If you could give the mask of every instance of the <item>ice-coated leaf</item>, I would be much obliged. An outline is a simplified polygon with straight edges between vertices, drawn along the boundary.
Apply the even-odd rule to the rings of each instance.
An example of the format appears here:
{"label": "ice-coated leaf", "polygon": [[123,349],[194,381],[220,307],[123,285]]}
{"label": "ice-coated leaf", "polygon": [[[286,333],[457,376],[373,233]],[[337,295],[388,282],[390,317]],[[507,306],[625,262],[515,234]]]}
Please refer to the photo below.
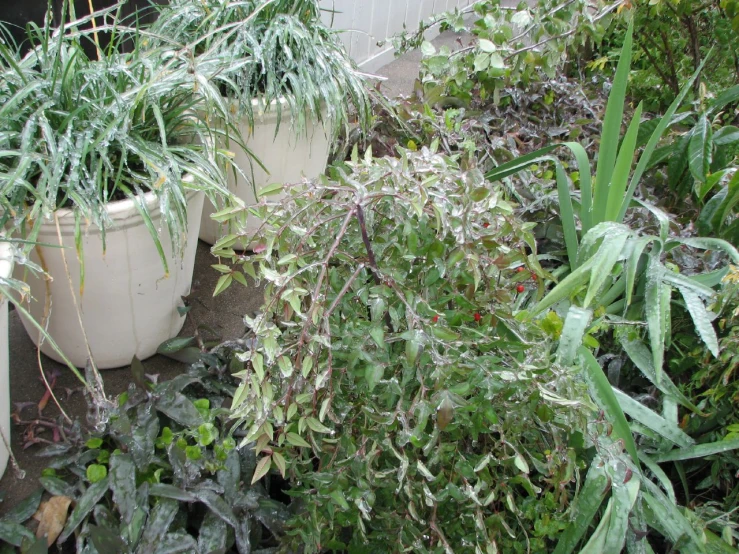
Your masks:
{"label": "ice-coated leaf", "polygon": [[633,476],[626,484],[614,482],[612,486],[612,506],[609,524],[601,552],[610,552],[617,553],[622,551],[625,542],[629,524],[629,517],[640,489],[640,482],[637,477]]}
{"label": "ice-coated leaf", "polygon": [[588,384],[593,399],[613,426],[613,434],[615,438],[621,439],[635,464],[639,464],[637,449],[628,423],[611,386],[599,363],[588,349],[580,346],[578,353],[583,365],[583,374]]}
{"label": "ice-coated leaf", "polygon": [[665,320],[667,316],[666,310],[670,308],[663,302],[665,287],[669,292],[669,287],[662,282],[662,267],[657,254],[650,255],[647,267],[645,297],[645,312],[653,360],[653,365],[657,382],[662,381],[665,339]]}
{"label": "ice-coated leaf", "polygon": [[160,498],[158,502],[149,515],[137,549],[137,554],[158,554],[158,547],[159,543],[168,531],[179,509],[179,503],[175,500],[167,498]]}
{"label": "ice-coated leaf", "polygon": [[667,420],[628,395],[619,390],[614,388],[613,391],[623,411],[636,421],[648,428],[653,430],[666,439],[680,446],[689,446],[694,444],[694,440],[680,429],[676,424]]}
{"label": "ice-coated leaf", "polygon": [[690,314],[697,332],[713,356],[717,358],[719,355],[719,345],[717,336],[708,313],[703,299],[692,290],[684,287],[678,287]]}
{"label": "ice-coated leaf", "polygon": [[711,138],[711,125],[705,115],[698,119],[698,123],[694,126],[688,149],[688,163],[690,171],[694,178],[700,182],[704,182],[710,167],[712,143]]}
{"label": "ice-coated leaf", "polygon": [[222,469],[218,470],[217,477],[218,483],[224,488],[224,495],[227,500],[232,501],[236,494],[238,493],[241,479],[241,464],[239,455],[237,449],[231,449],[228,453]]}
{"label": "ice-coated leaf", "polygon": [[198,535],[198,550],[199,554],[209,554],[213,552],[225,551],[228,535],[226,522],[209,511],[206,514],[200,527]]}
{"label": "ice-coated leaf", "polygon": [[31,541],[35,541],[35,537],[31,531],[27,529],[22,525],[18,523],[7,521],[0,521],[0,540],[4,541],[16,547],[20,547],[24,539]]}
{"label": "ice-coated leaf", "polygon": [[1,520],[5,522],[16,523],[22,523],[31,518],[38,509],[44,489],[38,488],[9,511]]}
{"label": "ice-coated leaf", "polygon": [[136,467],[130,454],[113,454],[110,459],[110,487],[113,493],[113,498],[123,519],[126,524],[130,523],[136,507]]}
{"label": "ice-coated leaf", "polygon": [[739,438],[724,440],[675,449],[663,454],[657,454],[653,456],[654,460],[659,463],[684,460],[704,457],[737,449],[739,449]]}
{"label": "ice-coated leaf", "polygon": [[129,551],[123,539],[111,529],[97,525],[88,525],[88,530],[91,542],[99,554],[115,553],[124,553]]}
{"label": "ice-coated leaf", "polygon": [[573,363],[577,350],[582,344],[582,340],[586,330],[592,319],[593,311],[572,305],[568,311],[562,331],[557,352],[557,364],[568,367]]}
{"label": "ice-coated leaf", "polygon": [[157,400],[155,405],[157,409],[178,423],[186,427],[195,428],[203,423],[202,416],[190,399],[181,393],[177,392],[172,394],[165,394]]}
{"label": "ice-coated leaf", "polygon": [[238,521],[231,508],[223,498],[214,491],[206,489],[203,489],[196,492],[195,494],[200,501],[204,504],[216,515],[235,529],[238,525]]}
{"label": "ice-coated leaf", "polygon": [[106,478],[90,486],[81,497],[77,500],[75,508],[67,521],[67,523],[59,539],[63,544],[77,528],[109,489],[109,477]]}
{"label": "ice-coated leaf", "polygon": [[[645,514],[648,525],[656,529],[674,543],[680,541],[681,547],[680,552],[686,554],[697,554],[705,551],[702,546],[701,542],[690,523],[676,506],[665,497],[659,497],[644,491],[642,495],[645,502]],[[647,487],[649,482],[644,482]]]}
{"label": "ice-coated leaf", "polygon": [[627,335],[624,335],[621,341],[621,345],[634,364],[650,382],[656,386],[662,393],[676,401],[685,407],[695,412],[700,411],[679,389],[669,378],[665,373],[658,382],[653,364],[653,358],[647,346],[642,342],[637,340],[633,341],[628,339]]}
{"label": "ice-coated leaf", "polygon": [[606,474],[603,460],[599,457],[595,457],[591,463],[584,483],[576,498],[572,511],[572,520],[567,527],[561,534],[553,554],[569,554],[573,552],[577,544],[587,531],[609,489],[609,481]]}
{"label": "ice-coated leaf", "polygon": [[47,477],[40,477],[39,481],[46,491],[55,496],[65,496],[72,497],[76,496],[75,488],[57,477],[49,476]]}
{"label": "ice-coated leaf", "polygon": [[150,486],[149,493],[152,496],[166,498],[184,502],[194,502],[198,499],[193,494],[175,486],[163,483],[155,483]]}
{"label": "ice-coated leaf", "polygon": [[198,544],[191,535],[181,532],[170,533],[163,537],[157,547],[156,554],[194,554],[198,552]]}

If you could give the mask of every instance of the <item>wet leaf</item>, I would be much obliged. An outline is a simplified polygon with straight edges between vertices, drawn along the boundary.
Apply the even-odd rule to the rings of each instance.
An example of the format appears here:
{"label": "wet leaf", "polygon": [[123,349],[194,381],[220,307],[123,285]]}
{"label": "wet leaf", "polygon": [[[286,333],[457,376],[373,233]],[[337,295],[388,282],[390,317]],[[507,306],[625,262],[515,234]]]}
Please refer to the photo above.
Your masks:
{"label": "wet leaf", "polygon": [[18,523],[6,521],[0,521],[0,540],[4,541],[14,546],[20,547],[24,539],[33,541],[35,538],[33,533],[20,524]]}
{"label": "wet leaf", "polygon": [[42,477],[38,479],[40,483],[48,493],[54,496],[63,496],[74,497],[76,494],[75,488],[64,481],[56,477],[48,476],[50,477]]}
{"label": "wet leaf", "polygon": [[166,498],[161,498],[151,512],[148,518],[137,550],[137,554],[158,554],[159,550],[158,545],[169,529],[179,509],[179,503],[174,500]]}
{"label": "wet leaf", "polygon": [[112,454],[110,461],[110,487],[113,493],[113,499],[117,506],[123,520],[127,525],[131,522],[136,506],[136,470],[135,465],[131,456],[127,454]]}
{"label": "wet leaf", "polygon": [[38,509],[43,493],[43,489],[39,488],[32,493],[13,508],[2,518],[2,522],[19,523],[23,523],[34,515]]}
{"label": "wet leaf", "polygon": [[198,544],[192,536],[185,533],[179,532],[177,533],[169,533],[157,544],[156,554],[192,554],[198,552]]}
{"label": "wet leaf", "polygon": [[159,398],[155,404],[157,409],[178,423],[186,427],[196,428],[204,422],[200,413],[190,400],[181,393],[177,392],[173,394],[167,394]]}
{"label": "wet leaf", "polygon": [[365,368],[364,376],[368,386],[369,392],[372,392],[376,386],[382,378],[384,371],[383,367],[377,364],[368,364]]}
{"label": "wet leaf", "polygon": [[162,354],[172,354],[184,349],[185,348],[192,345],[195,341],[195,337],[175,337],[164,342],[157,348],[157,353]]}
{"label": "wet leaf", "polygon": [[68,509],[72,500],[70,497],[62,496],[53,496],[49,500],[42,504],[37,515],[39,523],[36,533],[36,538],[46,538],[48,547],[53,544],[61,533],[67,520]]}
{"label": "wet leaf", "polygon": [[135,355],[131,362],[131,371],[133,380],[136,385],[143,390],[148,391],[149,389],[149,382],[145,375],[145,371],[143,365],[139,359]]}
{"label": "wet leaf", "polygon": [[91,541],[95,548],[99,554],[115,554],[128,552],[129,550],[122,538],[111,529],[100,526],[93,525],[89,525],[88,529]]}
{"label": "wet leaf", "polygon": [[59,539],[63,544],[69,537],[77,528],[107,492],[109,487],[109,481],[107,476],[106,478],[90,486],[81,497],[77,500],[76,505]]}
{"label": "wet leaf", "polygon": [[287,433],[286,438],[287,442],[294,446],[308,448],[310,448],[310,444],[305,441],[301,436],[295,433]]}
{"label": "wet leaf", "polygon": [[86,470],[86,477],[90,483],[96,483],[104,479],[107,475],[107,466],[99,464],[90,464]]}
{"label": "wet leaf", "polygon": [[197,499],[195,495],[172,485],[161,483],[155,483],[150,486],[149,493],[152,496],[166,498],[184,502],[195,502]]}
{"label": "wet leaf", "polygon": [[198,535],[198,552],[206,554],[213,552],[225,551],[228,535],[226,522],[209,511],[206,514],[200,527]]}
{"label": "wet leaf", "polygon": [[215,514],[224,521],[234,528],[238,527],[238,521],[231,508],[224,499],[213,491],[205,489],[195,492],[196,497],[210,509]]}

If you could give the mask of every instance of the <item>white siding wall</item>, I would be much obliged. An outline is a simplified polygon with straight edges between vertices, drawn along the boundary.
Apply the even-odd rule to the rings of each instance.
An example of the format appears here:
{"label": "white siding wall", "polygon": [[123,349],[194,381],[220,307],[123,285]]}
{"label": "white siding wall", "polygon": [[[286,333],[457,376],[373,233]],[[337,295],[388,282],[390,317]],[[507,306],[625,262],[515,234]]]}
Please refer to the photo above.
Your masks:
{"label": "white siding wall", "polygon": [[[382,46],[378,46],[377,42],[385,40],[403,31],[403,26],[409,30],[415,30],[421,21],[435,14],[466,7],[475,0],[321,0],[321,5],[324,10],[323,19],[328,24],[332,23],[334,28],[344,30],[340,36],[350,54],[365,71],[372,72],[393,60],[392,45],[388,42]],[[426,37],[430,38],[438,31],[432,30]]]}

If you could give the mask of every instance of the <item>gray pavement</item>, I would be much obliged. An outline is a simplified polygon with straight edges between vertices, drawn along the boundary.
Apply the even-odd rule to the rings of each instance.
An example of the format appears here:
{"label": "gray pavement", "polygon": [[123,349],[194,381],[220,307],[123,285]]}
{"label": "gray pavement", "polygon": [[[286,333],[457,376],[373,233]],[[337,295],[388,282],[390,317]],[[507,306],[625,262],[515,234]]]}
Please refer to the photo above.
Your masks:
{"label": "gray pavement", "polygon": [[[30,438],[52,439],[51,432],[47,430],[33,437],[23,436],[29,428],[27,423],[38,417],[38,404],[46,391],[40,377],[36,350],[27,335],[16,313],[11,311],[9,323],[10,361],[10,383],[11,401],[14,406],[21,405],[20,416],[26,424],[12,426],[11,446],[20,468],[26,473],[21,480],[9,465],[0,483],[0,495],[4,495],[0,508],[0,514],[4,513],[20,500],[39,487],[38,479],[48,460],[34,456],[42,446],[36,444],[23,448]],[[262,290],[253,286],[246,288],[235,283],[224,293],[213,299],[212,293],[219,275],[210,265],[218,262],[210,253],[208,245],[201,242],[198,246],[194,276],[193,289],[190,299],[192,307],[180,336],[192,336],[196,327],[207,337],[219,337],[223,340],[239,337],[244,333],[243,315],[258,310],[262,302]],[[80,418],[84,424],[87,409],[81,385],[67,368],[41,355],[44,371],[58,373],[54,389],[64,409],[70,416]],[[376,73],[386,78],[381,89],[388,97],[411,94],[419,71],[420,51],[403,55]],[[143,362],[147,374],[159,374],[160,381],[170,378],[186,370],[183,364],[162,356],[157,355]],[[114,396],[126,390],[131,379],[130,367],[103,371],[106,394]],[[438,47],[445,44],[454,50],[467,45],[469,38],[447,31],[432,41]],[[54,417],[59,413],[53,402],[49,402],[43,411],[44,417]]]}

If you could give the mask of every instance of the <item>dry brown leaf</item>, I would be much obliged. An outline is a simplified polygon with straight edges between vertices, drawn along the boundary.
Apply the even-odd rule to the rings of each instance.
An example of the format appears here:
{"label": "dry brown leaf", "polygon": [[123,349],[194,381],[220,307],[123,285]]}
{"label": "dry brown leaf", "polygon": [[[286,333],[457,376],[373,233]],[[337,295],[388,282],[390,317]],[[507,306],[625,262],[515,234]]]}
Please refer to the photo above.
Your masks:
{"label": "dry brown leaf", "polygon": [[67,521],[68,509],[73,499],[65,496],[53,496],[46,502],[42,503],[34,517],[40,522],[36,534],[37,538],[46,537],[48,546],[52,545],[61,533]]}

